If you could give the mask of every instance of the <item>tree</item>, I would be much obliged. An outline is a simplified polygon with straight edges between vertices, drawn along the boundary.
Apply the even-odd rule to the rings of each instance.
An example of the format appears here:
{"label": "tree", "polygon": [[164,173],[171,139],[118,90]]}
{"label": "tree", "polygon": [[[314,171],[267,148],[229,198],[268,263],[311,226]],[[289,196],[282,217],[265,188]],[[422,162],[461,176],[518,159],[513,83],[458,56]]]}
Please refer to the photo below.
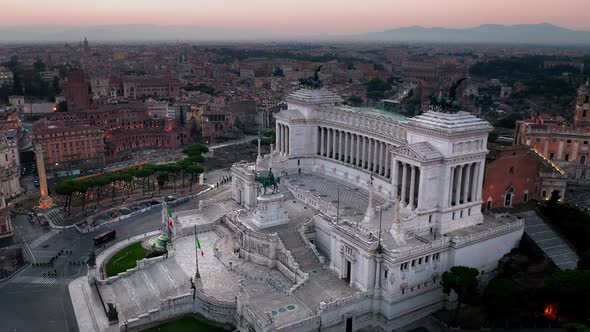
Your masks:
{"label": "tree", "polygon": [[206,145],[200,144],[193,144],[186,147],[182,150],[183,153],[190,157],[197,156],[201,156],[209,151],[208,147]]}
{"label": "tree", "polygon": [[499,135],[495,132],[493,131],[489,133],[488,137],[488,141],[489,143],[493,143],[497,140],[498,136]]}
{"label": "tree", "polygon": [[483,299],[485,305],[488,313],[496,320],[504,320],[506,324],[506,328],[508,328],[508,321],[514,313],[519,313],[526,303],[526,294],[517,286],[515,282],[509,279],[501,278],[496,278],[491,281],[484,290]]}
{"label": "tree", "polygon": [[284,73],[283,69],[279,67],[276,67],[273,73],[273,76],[276,77],[283,77],[285,76]]}
{"label": "tree", "polygon": [[33,67],[33,69],[37,72],[41,72],[46,71],[46,65],[39,59],[38,59],[34,62]]}
{"label": "tree", "polygon": [[580,270],[590,270],[590,250],[586,250],[588,251],[583,252],[580,256],[577,267]]}
{"label": "tree", "polygon": [[61,195],[66,196],[65,204],[64,208],[68,213],[69,216],[71,213],[71,202],[73,194],[76,192],[76,185],[75,180],[71,179],[67,179],[67,180],[62,181],[56,185],[56,193],[60,194]]}
{"label": "tree", "polygon": [[452,324],[457,322],[459,312],[462,304],[473,304],[477,302],[478,298],[478,281],[477,277],[480,273],[477,269],[464,266],[454,266],[448,271],[443,273],[442,278],[441,285],[445,294],[450,295],[453,291],[457,296],[457,304],[455,313]]}
{"label": "tree", "polygon": [[363,104],[363,99],[359,96],[353,95],[348,98],[349,103],[353,106],[359,106]]}
{"label": "tree", "polygon": [[110,180],[105,176],[100,176],[93,178],[92,178],[88,180],[92,180],[92,186],[95,188],[96,192],[96,203],[95,208],[98,208],[98,205],[102,191],[103,188],[110,183]]}
{"label": "tree", "polygon": [[158,194],[160,194],[161,190],[165,185],[168,180],[168,176],[166,173],[162,173],[158,175],[156,179],[157,180],[158,188]]}
{"label": "tree", "polygon": [[565,313],[572,319],[586,319],[590,313],[590,270],[566,270],[556,272],[547,280],[547,287],[550,295],[554,300],[558,301],[558,313]]}

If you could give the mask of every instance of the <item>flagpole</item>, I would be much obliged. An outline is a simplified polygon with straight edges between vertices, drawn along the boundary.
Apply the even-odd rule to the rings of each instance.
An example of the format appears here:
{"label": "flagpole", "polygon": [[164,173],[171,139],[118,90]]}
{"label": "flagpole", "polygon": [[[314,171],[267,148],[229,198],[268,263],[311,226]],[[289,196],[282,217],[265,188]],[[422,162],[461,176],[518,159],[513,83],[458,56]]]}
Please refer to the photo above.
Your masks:
{"label": "flagpole", "polygon": [[200,277],[198,259],[199,251],[197,247],[198,240],[197,231],[197,227],[198,226],[194,225],[195,243],[195,257],[196,269],[195,280],[199,279]]}

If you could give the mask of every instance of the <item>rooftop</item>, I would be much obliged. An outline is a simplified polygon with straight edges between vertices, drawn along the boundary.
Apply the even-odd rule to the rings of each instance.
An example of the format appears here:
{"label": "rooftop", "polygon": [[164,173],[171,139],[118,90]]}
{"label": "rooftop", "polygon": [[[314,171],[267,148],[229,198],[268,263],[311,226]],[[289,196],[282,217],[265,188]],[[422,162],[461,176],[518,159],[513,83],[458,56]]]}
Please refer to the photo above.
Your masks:
{"label": "rooftop", "polygon": [[295,91],[286,97],[287,102],[300,103],[316,105],[338,105],[343,101],[341,97],[335,93],[325,88],[319,89],[308,89],[304,88]]}
{"label": "rooftop", "polygon": [[378,116],[380,116],[387,119],[392,120],[399,122],[407,122],[409,118],[399,113],[393,112],[371,107],[355,107],[347,105],[342,105],[338,107],[340,108],[349,111],[355,112],[359,112],[368,113]]}
{"label": "rooftop", "polygon": [[454,132],[488,130],[488,131],[492,129],[491,125],[486,121],[479,118],[467,112],[461,111],[454,113],[446,113],[430,111],[409,119],[410,123],[416,126],[425,128],[445,131],[450,132]]}

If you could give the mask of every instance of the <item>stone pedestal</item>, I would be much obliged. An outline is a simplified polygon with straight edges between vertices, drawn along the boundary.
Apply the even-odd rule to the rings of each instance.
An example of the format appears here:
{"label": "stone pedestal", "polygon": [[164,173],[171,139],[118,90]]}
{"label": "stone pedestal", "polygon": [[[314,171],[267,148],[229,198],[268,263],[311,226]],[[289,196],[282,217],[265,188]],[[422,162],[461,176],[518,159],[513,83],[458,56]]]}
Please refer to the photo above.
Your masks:
{"label": "stone pedestal", "polygon": [[289,219],[286,209],[284,207],[284,195],[281,193],[275,193],[273,194],[262,195],[257,197],[257,204],[256,211],[253,217],[252,221],[256,227],[260,229],[288,223]]}
{"label": "stone pedestal", "polygon": [[39,200],[39,209],[44,210],[46,210],[54,206],[54,204],[52,198],[49,196],[41,196]]}

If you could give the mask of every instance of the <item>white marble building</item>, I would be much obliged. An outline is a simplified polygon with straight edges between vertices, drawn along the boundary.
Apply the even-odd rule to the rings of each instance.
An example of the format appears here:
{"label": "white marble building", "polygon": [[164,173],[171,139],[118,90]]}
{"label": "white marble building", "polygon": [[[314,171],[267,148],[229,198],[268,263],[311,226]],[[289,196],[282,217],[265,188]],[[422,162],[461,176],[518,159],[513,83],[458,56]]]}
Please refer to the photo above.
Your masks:
{"label": "white marble building", "polygon": [[[439,285],[441,273],[456,265],[474,266],[484,275],[493,273],[500,259],[519,243],[524,227],[523,220],[509,216],[482,215],[482,188],[489,123],[465,112],[449,113],[431,111],[413,118],[405,118],[396,114],[374,109],[340,106],[341,98],[326,89],[301,89],[287,97],[288,108],[276,115],[276,149],[257,166],[260,172],[270,162],[275,173],[285,177],[283,184],[296,198],[320,212],[309,235],[336,275],[367,296],[368,302],[343,305],[333,319],[322,317],[336,330],[350,324],[356,329],[367,325],[369,321],[382,327],[395,328],[442,307],[445,301]],[[346,214],[338,210],[341,203],[322,199],[321,190],[330,187],[330,182],[340,190],[368,192],[367,212]],[[239,199],[243,207],[255,202],[253,198]],[[249,183],[238,178],[233,182],[243,188]],[[240,197],[256,196],[255,186],[247,195],[240,192]]]}
{"label": "white marble building", "polygon": [[[432,111],[411,119],[379,110],[343,107],[340,98],[329,91],[302,89],[287,97],[288,108],[277,114],[277,142],[270,155],[258,156],[256,164],[243,162],[232,165],[232,184],[211,190],[211,199],[200,199],[199,209],[178,212],[179,235],[173,243],[169,256],[141,260],[137,267],[111,277],[89,274],[84,287],[89,292],[96,277],[103,298],[118,306],[120,314],[119,331],[149,327],[161,321],[198,313],[209,319],[234,326],[238,331],[355,331],[363,329],[389,331],[400,328],[452,303],[439,286],[442,273],[457,265],[476,267],[483,274],[482,282],[493,275],[501,258],[518,244],[524,229],[524,220],[508,215],[481,214],[481,193],[484,170],[485,144],[490,127],[488,123],[464,112],[451,114]],[[93,313],[102,312],[101,302],[87,300],[78,285],[69,289],[73,299],[86,302]],[[98,314],[85,313],[84,305],[74,305],[80,328],[86,330]],[[125,240],[97,256],[97,266],[102,266],[129,241]],[[279,191],[263,193],[257,178],[271,179],[279,176]],[[193,294],[189,286],[198,260],[200,274]],[[199,256],[194,244],[196,233],[208,254]],[[106,317],[101,323],[101,331],[110,330]]]}

